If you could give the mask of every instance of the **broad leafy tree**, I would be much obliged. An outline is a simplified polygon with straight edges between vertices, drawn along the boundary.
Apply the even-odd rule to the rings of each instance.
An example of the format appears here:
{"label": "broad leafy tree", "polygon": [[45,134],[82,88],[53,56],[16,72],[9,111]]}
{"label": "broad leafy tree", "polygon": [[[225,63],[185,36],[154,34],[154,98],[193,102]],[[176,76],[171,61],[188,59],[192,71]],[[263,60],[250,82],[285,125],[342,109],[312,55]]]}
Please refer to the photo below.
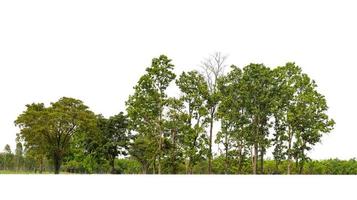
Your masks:
{"label": "broad leafy tree", "polygon": [[30,149],[45,149],[47,155],[53,162],[55,174],[59,174],[62,161],[68,152],[69,146],[74,135],[82,128],[86,126],[95,126],[95,115],[79,100],[71,98],[63,97],[59,101],[52,103],[50,107],[45,107],[44,104],[36,104],[26,105],[27,109],[19,116],[15,122],[16,125],[20,127],[20,136],[25,143],[26,146]]}

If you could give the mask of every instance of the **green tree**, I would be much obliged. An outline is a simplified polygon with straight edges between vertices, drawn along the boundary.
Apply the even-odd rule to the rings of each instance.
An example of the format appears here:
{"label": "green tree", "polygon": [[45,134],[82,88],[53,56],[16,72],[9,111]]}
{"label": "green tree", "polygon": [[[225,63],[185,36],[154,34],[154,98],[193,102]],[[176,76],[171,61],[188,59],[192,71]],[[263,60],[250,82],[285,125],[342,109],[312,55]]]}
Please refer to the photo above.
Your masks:
{"label": "green tree", "polygon": [[207,145],[209,142],[204,132],[207,122],[208,111],[207,106],[208,86],[203,76],[196,71],[192,71],[188,72],[183,72],[180,76],[176,83],[182,93],[181,98],[182,102],[186,105],[186,109],[184,111],[181,116],[182,119],[185,123],[185,127],[183,130],[183,135],[181,139],[183,146],[183,153],[187,159],[188,165],[188,172],[191,173],[195,164],[203,158],[203,155],[207,154]]}
{"label": "green tree", "polygon": [[[141,77],[138,83],[134,88],[135,90],[134,94],[130,96],[128,101],[126,102],[128,115],[130,122],[130,128],[141,136],[136,137],[143,139],[140,141],[147,141],[149,144],[157,146],[157,149],[152,152],[146,152],[150,155],[144,157],[150,156],[155,166],[157,163],[157,172],[161,174],[161,161],[164,156],[163,151],[165,123],[165,108],[167,107],[168,99],[166,91],[170,83],[174,80],[176,76],[173,72],[174,65],[170,63],[172,61],[162,54],[159,58],[154,58],[150,67],[146,69],[146,74]],[[140,142],[140,145],[134,145],[131,147],[140,147],[141,148],[144,143]],[[145,161],[145,165],[152,162],[151,161]],[[144,148],[148,150],[153,148]],[[156,167],[153,167],[154,172]],[[131,152],[137,152],[136,150]]]}
{"label": "green tree", "polygon": [[217,115],[221,121],[221,131],[218,132],[216,140],[216,143],[223,144],[224,148],[224,158],[225,166],[224,164],[225,173],[228,173],[230,166],[230,160],[236,158],[237,162],[237,173],[241,173],[246,156],[248,153],[248,136],[249,130],[246,128],[249,126],[249,122],[247,113],[247,109],[242,97],[244,93],[241,91],[242,83],[242,70],[235,66],[231,66],[231,71],[225,76],[218,80],[218,86],[221,102],[219,105]]}
{"label": "green tree", "polygon": [[63,97],[59,101],[52,103],[50,107],[46,108],[43,104],[35,104],[27,105],[27,110],[20,115],[15,122],[16,125],[20,127],[19,137],[25,142],[25,145],[31,149],[35,149],[37,148],[46,150],[46,154],[53,162],[55,175],[59,173],[63,159],[68,152],[70,143],[74,135],[81,129],[87,126],[91,126],[95,125],[95,115],[79,100],[71,98]]}
{"label": "green tree", "polygon": [[116,173],[115,168],[115,159],[119,156],[126,156],[130,140],[130,136],[128,130],[128,121],[126,116],[121,112],[117,115],[113,116],[108,119],[103,121],[105,123],[100,126],[102,130],[101,129],[102,137],[102,146],[106,158],[109,162],[112,168],[110,173]]}
{"label": "green tree", "polygon": [[250,133],[247,139],[248,143],[252,146],[252,166],[253,174],[256,174],[258,171],[258,159],[260,156],[260,172],[263,172],[264,155],[265,155],[267,149],[270,145],[269,134],[269,129],[271,125],[269,120],[272,115],[274,106],[274,102],[273,77],[270,69],[262,64],[251,64],[243,68],[243,73],[241,81],[241,85],[240,89],[242,101],[244,103],[245,113],[247,120],[249,120],[249,125],[247,129]]}
{"label": "green tree", "polygon": [[22,143],[18,142],[16,144],[15,154],[16,164],[16,169],[17,171],[20,170],[23,163],[23,148]]}
{"label": "green tree", "polygon": [[215,52],[215,53],[211,55],[202,62],[202,65],[204,76],[207,82],[209,96],[208,94],[207,99],[207,108],[209,112],[208,118],[209,122],[209,139],[208,162],[208,173],[210,174],[212,170],[212,161],[213,153],[212,155],[213,135],[213,129],[215,120],[215,116],[219,102],[219,98],[217,86],[218,86],[218,79],[224,75],[224,70],[226,66],[225,61],[226,63],[227,56],[223,55],[219,52]]}
{"label": "green tree", "polygon": [[11,148],[9,144],[6,144],[4,148],[4,160],[3,158],[4,165],[3,163],[4,169],[9,170],[13,169],[13,166],[14,156],[12,152]]}
{"label": "green tree", "polygon": [[168,107],[167,120],[165,125],[167,138],[166,142],[167,148],[167,152],[168,156],[166,160],[165,165],[168,171],[168,173],[177,174],[180,166],[183,162],[184,158],[183,151],[183,142],[184,134],[187,129],[187,117],[184,112],[184,107],[185,109],[184,102],[180,99],[174,98],[170,98],[168,102]]}
{"label": "green tree", "polygon": [[277,91],[279,98],[275,113],[275,139],[276,147],[274,153],[275,159],[278,160],[284,159],[285,154],[288,160],[287,173],[291,174],[291,161],[294,156],[297,165],[298,173],[302,173],[304,163],[309,159],[306,153],[307,151],[311,150],[312,146],[319,142],[323,133],[327,133],[331,131],[334,125],[334,121],[328,117],[326,113],[328,108],[324,96],[317,92],[317,86],[315,82],[309,78],[307,74],[302,73],[301,69],[293,63],[287,63],[285,66],[274,69],[277,82]]}

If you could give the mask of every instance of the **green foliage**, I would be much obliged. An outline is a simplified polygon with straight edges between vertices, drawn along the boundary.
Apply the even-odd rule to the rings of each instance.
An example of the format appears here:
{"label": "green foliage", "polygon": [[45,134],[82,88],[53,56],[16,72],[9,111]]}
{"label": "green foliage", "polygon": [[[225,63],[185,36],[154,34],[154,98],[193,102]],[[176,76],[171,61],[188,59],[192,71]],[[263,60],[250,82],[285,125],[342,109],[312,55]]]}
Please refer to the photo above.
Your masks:
{"label": "green foliage", "polygon": [[20,127],[19,137],[25,144],[27,150],[39,155],[43,158],[44,154],[53,161],[55,173],[59,173],[62,162],[68,152],[73,136],[81,130],[84,130],[89,128],[95,126],[95,116],[82,102],[82,101],[71,98],[64,97],[55,103],[51,103],[51,106],[46,108],[43,104],[35,104],[27,105],[27,110],[20,115],[15,122],[16,125]]}
{"label": "green foliage", "polygon": [[[232,65],[230,71],[224,75],[225,57],[217,52],[203,62],[204,75],[194,71],[182,72],[177,80],[174,71],[174,66],[169,58],[163,55],[152,60],[151,65],[137,83],[132,94],[126,102],[127,115],[122,112],[108,118],[95,114],[80,100],[64,97],[47,107],[42,103],[34,103],[26,105],[26,109],[14,122],[20,129],[16,139],[16,150],[12,152],[10,146],[6,145],[4,152],[0,154],[0,169],[6,171],[34,171],[39,173],[53,171],[58,174],[61,170],[70,173],[75,173],[166,174],[249,174],[356,174],[356,160],[342,161],[337,159],[312,162],[308,155],[313,146],[320,142],[323,135],[331,131],[336,123],[327,115],[328,107],[325,97],[317,91],[317,83],[292,62],[272,69],[261,64],[250,64],[242,68]],[[180,92],[180,97],[171,97],[167,95],[167,90],[173,81]],[[217,134],[213,134],[213,123],[218,120],[221,126]],[[214,135],[218,148],[217,155],[213,156],[212,143]],[[274,160],[264,160],[267,153],[272,153]]]}
{"label": "green foliage", "polygon": [[[167,107],[169,100],[165,92],[170,83],[175,79],[176,75],[172,72],[174,67],[171,63],[170,59],[163,55],[158,58],[154,58],[150,67],[146,69],[146,74],[141,77],[137,85],[134,87],[135,91],[126,103],[128,116],[130,120],[130,129],[136,132],[139,142],[135,142],[131,147],[135,157],[140,161],[145,168],[143,171],[147,172],[149,165],[153,165],[152,168],[154,173],[157,168],[157,173],[161,174],[161,169],[162,159],[165,157],[163,144],[165,140],[164,130],[165,132],[165,108]],[[141,150],[145,151],[145,156],[140,155]],[[150,145],[150,147],[145,147],[145,145]],[[139,148],[139,150],[134,148]]]}
{"label": "green foliage", "polygon": [[126,158],[128,159],[116,159],[115,161],[115,165],[117,170],[119,174],[140,174],[142,171],[141,163],[134,159]]}
{"label": "green foliage", "polygon": [[184,105],[181,111],[181,118],[183,122],[181,130],[182,136],[180,137],[180,141],[182,145],[183,156],[185,157],[187,163],[188,169],[187,173],[192,173],[195,165],[207,155],[208,147],[207,149],[208,141],[206,135],[204,131],[207,124],[207,119],[208,113],[207,106],[208,87],[205,81],[203,76],[196,71],[192,71],[187,73],[183,72],[179,78],[176,82],[177,85],[181,91],[182,94],[180,98]]}
{"label": "green foliage", "polygon": [[290,173],[290,163],[293,156],[300,167],[300,172],[301,174],[305,162],[309,159],[306,152],[312,149],[312,146],[319,142],[323,133],[327,133],[331,131],[334,125],[334,121],[328,117],[326,113],[328,108],[324,96],[317,92],[317,86],[315,82],[309,78],[306,74],[302,73],[301,69],[293,63],[287,63],[285,66],[276,68],[274,72],[276,79],[276,89],[277,93],[275,115],[275,136],[274,140],[275,144],[274,156],[277,161],[283,160],[286,155],[289,162],[288,167],[288,173]]}

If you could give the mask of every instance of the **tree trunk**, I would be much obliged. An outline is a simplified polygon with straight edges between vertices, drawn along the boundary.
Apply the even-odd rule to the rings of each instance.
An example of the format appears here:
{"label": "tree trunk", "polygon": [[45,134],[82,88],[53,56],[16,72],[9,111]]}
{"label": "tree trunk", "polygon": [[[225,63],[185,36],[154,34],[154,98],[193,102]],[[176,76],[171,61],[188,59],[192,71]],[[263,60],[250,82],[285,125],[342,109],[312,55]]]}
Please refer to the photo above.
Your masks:
{"label": "tree trunk", "polygon": [[300,162],[299,169],[299,174],[302,174],[303,172],[303,170],[305,162],[304,150],[302,150],[302,158]]}
{"label": "tree trunk", "polygon": [[242,149],[243,148],[239,147],[238,152],[238,163],[237,174],[240,174],[242,169],[242,160],[243,158],[242,153]]}
{"label": "tree trunk", "polygon": [[176,131],[178,130],[172,130],[172,138],[173,146],[172,161],[173,166],[172,167],[172,174],[177,174],[177,169],[176,154],[176,147],[177,149],[176,140]]}
{"label": "tree trunk", "polygon": [[160,133],[159,149],[158,164],[158,174],[161,174],[161,158],[162,144],[162,138]]}
{"label": "tree trunk", "polygon": [[254,149],[253,164],[253,174],[257,174],[258,162],[257,163],[258,157],[258,145],[256,144],[254,145]]}
{"label": "tree trunk", "polygon": [[55,169],[54,173],[57,174],[61,173],[60,172],[60,168],[62,163],[61,162],[62,156],[61,158],[60,152],[55,152],[54,157],[54,171]]}
{"label": "tree trunk", "polygon": [[212,147],[213,131],[213,125],[214,119],[213,121],[214,113],[214,109],[212,109],[211,112],[210,126],[209,139],[209,147],[208,164],[208,174],[211,174],[212,168]]}
{"label": "tree trunk", "polygon": [[288,166],[287,173],[288,175],[291,174],[291,156],[292,158],[291,153],[292,137],[290,129],[290,128],[289,126],[288,135],[289,133],[288,148],[287,150],[288,154]]}
{"label": "tree trunk", "polygon": [[265,150],[262,146],[260,156],[260,174],[264,174],[264,158]]}
{"label": "tree trunk", "polygon": [[225,137],[225,174],[228,174],[228,163],[229,165],[228,160],[228,136],[226,132]]}
{"label": "tree trunk", "polygon": [[54,165],[55,169],[55,172],[53,173],[58,174],[60,173],[60,167],[61,165],[59,160],[55,160],[55,167]]}
{"label": "tree trunk", "polygon": [[113,158],[111,158],[110,163],[112,169],[111,170],[111,174],[115,174],[116,173],[115,166],[115,157]]}
{"label": "tree trunk", "polygon": [[39,173],[42,174],[43,172],[43,157],[41,157],[40,160],[40,169]]}
{"label": "tree trunk", "polygon": [[147,174],[148,166],[147,164],[142,164],[142,172],[143,174]]}

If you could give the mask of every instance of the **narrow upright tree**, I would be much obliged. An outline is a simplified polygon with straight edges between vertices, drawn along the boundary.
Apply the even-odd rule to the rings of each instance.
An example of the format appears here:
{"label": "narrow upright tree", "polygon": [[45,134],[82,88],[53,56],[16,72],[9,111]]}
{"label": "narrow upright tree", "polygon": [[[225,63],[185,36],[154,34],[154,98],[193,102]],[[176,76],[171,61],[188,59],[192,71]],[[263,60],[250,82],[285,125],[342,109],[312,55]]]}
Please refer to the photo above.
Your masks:
{"label": "narrow upright tree", "polygon": [[180,90],[182,94],[181,99],[184,103],[186,107],[183,115],[185,116],[184,118],[186,127],[184,130],[182,141],[184,154],[186,156],[188,164],[187,165],[187,173],[193,173],[193,169],[194,165],[198,162],[207,151],[206,146],[208,142],[204,132],[207,122],[207,114],[208,116],[207,104],[208,88],[203,76],[196,71],[191,71],[189,72],[183,72],[180,76],[176,83]]}
{"label": "narrow upright tree", "polygon": [[269,120],[272,115],[274,106],[274,90],[272,89],[273,85],[273,77],[270,69],[262,64],[251,64],[245,67],[244,66],[241,82],[240,93],[241,91],[242,102],[244,102],[245,112],[246,116],[249,121],[249,127],[246,128],[250,132],[249,136],[248,141],[252,147],[252,166],[253,174],[256,174],[258,171],[258,159],[260,156],[260,172],[263,173],[263,167],[264,155],[266,151],[270,144],[269,136],[269,130],[271,123]]}
{"label": "narrow upright tree", "polygon": [[18,172],[21,168],[21,167],[23,160],[23,148],[22,143],[18,142],[16,144],[15,154],[16,164],[16,169]]}
{"label": "narrow upright tree", "polygon": [[[159,58],[154,58],[152,61],[151,66],[146,69],[146,74],[141,77],[138,83],[134,88],[135,90],[134,94],[130,96],[128,101],[126,102],[128,115],[130,122],[130,128],[138,134],[140,138],[145,139],[141,141],[151,140],[150,144],[157,143],[157,149],[153,152],[151,152],[152,160],[157,167],[157,172],[161,175],[161,161],[163,157],[163,151],[165,115],[165,107],[167,107],[168,99],[166,91],[170,83],[174,80],[176,76],[173,72],[174,66],[169,58],[162,54]],[[147,160],[146,163],[150,163]]]}
{"label": "narrow upright tree", "polygon": [[217,83],[218,79],[224,75],[224,70],[226,66],[225,61],[226,63],[227,56],[223,55],[219,52],[215,52],[215,53],[211,55],[202,62],[203,73],[205,78],[207,82],[209,95],[207,97],[207,108],[209,112],[209,117],[208,115],[209,123],[209,139],[208,162],[208,173],[211,174],[212,170],[212,159],[213,153],[212,155],[213,135],[213,130],[217,108],[219,101],[219,97],[217,87]]}
{"label": "narrow upright tree", "polygon": [[247,154],[248,146],[247,142],[248,140],[249,132],[247,129],[249,122],[248,117],[246,113],[247,109],[244,104],[242,96],[245,94],[241,91],[242,83],[241,81],[242,77],[242,70],[235,66],[231,66],[231,71],[225,76],[220,79],[218,83],[218,87],[221,101],[220,106],[219,104],[217,115],[221,121],[221,131],[217,135],[216,143],[223,144],[224,148],[225,162],[225,172],[227,173],[229,166],[229,152],[231,151],[236,152],[237,164],[237,173],[241,173],[244,161]]}

